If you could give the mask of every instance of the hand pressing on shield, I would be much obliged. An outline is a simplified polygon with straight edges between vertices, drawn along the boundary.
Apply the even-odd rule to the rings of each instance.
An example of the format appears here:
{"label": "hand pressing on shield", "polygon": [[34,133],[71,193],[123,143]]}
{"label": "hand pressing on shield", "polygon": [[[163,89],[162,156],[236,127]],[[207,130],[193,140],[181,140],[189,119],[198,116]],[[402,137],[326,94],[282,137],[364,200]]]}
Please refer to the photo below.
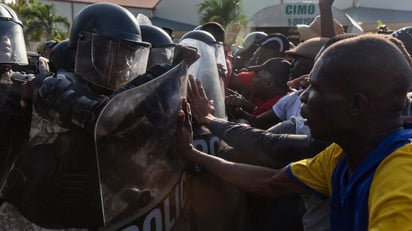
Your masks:
{"label": "hand pressing on shield", "polygon": [[207,125],[210,121],[216,118],[214,115],[215,111],[213,100],[209,100],[201,83],[198,79],[196,79],[191,75],[189,75],[189,80],[187,89],[187,96],[191,106],[191,112],[193,116],[198,123],[203,125]]}
{"label": "hand pressing on shield", "polygon": [[189,80],[188,84],[187,97],[182,99],[182,107],[178,114],[177,125],[175,137],[174,150],[186,160],[193,161],[193,155],[196,151],[192,144],[193,139],[192,122],[192,116],[201,124],[205,125],[217,117],[213,117],[214,109],[213,102],[208,99],[202,86],[199,80],[195,79],[193,76],[189,75]]}

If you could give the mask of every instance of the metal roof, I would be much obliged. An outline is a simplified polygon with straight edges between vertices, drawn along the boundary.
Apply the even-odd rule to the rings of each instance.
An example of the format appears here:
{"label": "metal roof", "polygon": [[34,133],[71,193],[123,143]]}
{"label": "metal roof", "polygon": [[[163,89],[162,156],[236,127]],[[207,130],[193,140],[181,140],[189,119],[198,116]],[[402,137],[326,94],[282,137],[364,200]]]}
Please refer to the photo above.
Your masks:
{"label": "metal roof", "polygon": [[189,31],[194,29],[197,25],[193,25],[179,22],[163,18],[157,17],[153,17],[152,19],[151,17],[152,24],[153,24],[160,27],[167,27],[172,29],[175,31]]}
{"label": "metal roof", "polygon": [[103,1],[99,0],[59,0],[57,1],[63,2],[82,3],[89,4],[103,2],[113,3],[126,7],[131,7],[147,9],[152,9],[156,7],[157,5],[161,0],[107,0]]}
{"label": "metal roof", "polygon": [[377,20],[380,20],[384,22],[411,22],[412,20],[412,11],[389,10],[380,9],[372,8],[358,7],[360,8],[352,8],[345,10],[355,21],[365,23],[376,23]]}

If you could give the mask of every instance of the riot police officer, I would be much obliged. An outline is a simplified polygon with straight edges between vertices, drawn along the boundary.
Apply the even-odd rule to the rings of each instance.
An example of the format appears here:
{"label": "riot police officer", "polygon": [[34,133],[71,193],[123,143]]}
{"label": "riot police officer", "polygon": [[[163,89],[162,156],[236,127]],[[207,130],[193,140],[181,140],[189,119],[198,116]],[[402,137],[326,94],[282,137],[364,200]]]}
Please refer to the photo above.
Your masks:
{"label": "riot police officer", "polygon": [[97,3],[86,7],[75,18],[70,32],[69,47],[75,52],[74,72],[59,70],[39,83],[33,94],[33,113],[29,141],[20,154],[3,187],[2,198],[13,205],[28,219],[38,225],[48,228],[68,228],[77,227],[94,229],[103,226],[102,204],[94,140],[92,132],[100,112],[110,98],[124,87],[128,89],[141,83],[140,76],[145,76],[146,82],[169,70],[170,66],[158,66],[156,70],[145,73],[150,44],[142,41],[140,27],[135,17],[124,8],[118,5],[106,3]]}
{"label": "riot police officer", "polygon": [[67,39],[59,42],[55,45],[51,51],[49,61],[49,65],[52,72],[56,72],[59,70],[64,70],[68,72],[73,72],[74,70],[74,62],[75,57],[74,50],[69,47],[69,40]]}
{"label": "riot police officer", "polygon": [[14,83],[16,75],[20,79],[28,77],[15,72],[11,69],[17,65],[27,65],[28,63],[23,35],[22,24],[13,10],[4,4],[0,4],[0,118],[0,127],[1,131],[0,138],[0,186],[3,181],[5,172],[7,172],[8,167],[14,156],[20,147],[25,138],[24,133],[28,122],[25,122],[30,115],[31,111],[30,107],[22,107],[21,102],[21,94],[20,96],[21,87],[18,83]]}
{"label": "riot police officer", "polygon": [[[72,64],[64,65],[60,63],[57,72],[43,80],[36,81],[35,88],[32,96],[33,106],[32,120],[29,140],[19,155],[5,182],[2,192],[2,199],[14,205],[27,219],[40,226],[47,228],[85,228],[96,229],[102,227],[107,221],[102,209],[106,197],[100,189],[114,186],[109,184],[102,185],[99,176],[94,133],[96,124],[101,112],[108,102],[127,90],[158,77],[170,69],[171,65],[157,65],[146,72],[146,68],[150,44],[142,41],[139,24],[134,16],[127,10],[119,5],[107,3],[96,3],[86,7],[74,18],[67,47],[72,49],[74,54],[74,71],[70,71]],[[138,202],[141,195],[137,190],[128,190],[126,198]],[[181,60],[195,55],[182,48],[183,55],[177,56]]]}
{"label": "riot police officer", "polygon": [[[0,3],[0,131],[0,187],[2,187],[8,172],[12,165],[17,154],[28,138],[32,108],[24,102],[26,96],[22,94],[26,88],[26,82],[34,76],[28,75],[14,71],[29,64],[23,34],[23,26],[21,22],[14,11],[6,5]],[[3,201],[1,197],[0,218],[0,226],[4,229],[8,230],[13,229],[25,229],[28,227],[32,227],[30,223],[20,216],[19,212],[11,205]]]}

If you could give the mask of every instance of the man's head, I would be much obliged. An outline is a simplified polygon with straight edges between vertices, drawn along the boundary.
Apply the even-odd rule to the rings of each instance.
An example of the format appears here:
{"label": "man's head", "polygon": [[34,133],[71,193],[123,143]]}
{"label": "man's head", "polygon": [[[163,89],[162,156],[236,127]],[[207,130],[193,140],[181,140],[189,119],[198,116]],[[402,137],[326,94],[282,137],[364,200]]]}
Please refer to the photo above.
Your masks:
{"label": "man's head", "polygon": [[12,54],[12,48],[11,41],[8,35],[6,34],[1,34],[0,37],[0,60],[6,61],[11,60]]}
{"label": "man's head", "polygon": [[150,44],[142,41],[139,24],[135,16],[126,9],[118,5],[109,3],[97,3],[85,7],[75,18],[72,25],[70,33],[69,46],[75,50],[76,57],[75,62],[75,72],[94,85],[109,90],[116,90],[135,77],[145,72],[148,58]]}
{"label": "man's head", "polygon": [[282,58],[273,58],[268,60],[261,65],[255,66],[250,67],[249,70],[255,72],[256,74],[253,80],[253,89],[255,96],[265,100],[269,99],[280,93],[285,93],[288,89],[286,82],[288,81],[289,75],[290,63]]}
{"label": "man's head", "polygon": [[234,58],[232,63],[235,70],[239,70],[246,67],[244,65],[248,65],[250,60],[251,59],[253,54],[258,47],[258,43],[265,37],[268,35],[265,32],[261,31],[255,31],[250,33],[245,36],[241,45],[233,52],[233,56]]}
{"label": "man's head", "polygon": [[287,50],[289,50],[290,46],[290,45],[289,41],[285,35],[279,33],[275,33],[269,35],[265,37],[259,42],[258,47],[254,54],[254,55],[256,59],[256,64],[261,64],[267,60],[271,58],[278,57],[284,57],[286,49]]}
{"label": "man's head", "polygon": [[310,72],[313,66],[315,58],[321,48],[328,40],[327,38],[315,37],[317,38],[312,38],[301,43],[296,46],[296,47],[286,51],[285,53],[291,60],[290,80],[297,78]]}
{"label": "man's head", "polygon": [[315,64],[310,76],[310,85],[301,96],[302,104],[301,112],[303,117],[307,119],[312,135],[316,138],[328,139],[337,142],[347,138],[367,132],[386,131],[402,127],[400,116],[405,104],[409,80],[412,75],[411,66],[401,50],[391,41],[386,37],[379,35],[364,35],[341,40],[326,48]]}

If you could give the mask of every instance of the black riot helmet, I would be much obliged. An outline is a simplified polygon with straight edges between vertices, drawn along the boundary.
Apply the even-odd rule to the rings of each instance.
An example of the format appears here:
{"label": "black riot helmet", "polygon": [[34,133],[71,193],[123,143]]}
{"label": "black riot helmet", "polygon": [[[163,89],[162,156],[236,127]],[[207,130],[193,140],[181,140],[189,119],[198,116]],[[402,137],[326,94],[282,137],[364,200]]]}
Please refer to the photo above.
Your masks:
{"label": "black riot helmet", "polygon": [[402,41],[402,42],[410,55],[412,55],[412,26],[408,26],[406,27],[400,28],[400,29],[393,32],[392,35],[394,37]]}
{"label": "black riot helmet", "polygon": [[[227,68],[226,61],[226,57],[223,43],[216,40],[214,36],[210,33],[206,31],[200,29],[196,29],[188,32],[183,35],[180,40],[180,44],[184,40],[189,40],[200,41],[205,43],[210,46],[213,46],[215,51],[215,56],[216,62],[220,68],[222,73],[226,74]],[[187,45],[197,47],[197,45],[194,45],[189,43],[183,42],[184,45]]]}
{"label": "black riot helmet", "polygon": [[140,26],[135,16],[126,9],[116,4],[106,3],[97,3],[85,7],[74,19],[70,33],[69,46],[74,48],[76,56],[75,61],[75,73],[94,85],[111,90],[116,90],[129,81],[140,74],[145,73],[150,44],[142,41]]}
{"label": "black riot helmet", "polygon": [[185,39],[192,39],[201,41],[206,43],[207,44],[212,44],[217,43],[217,42],[213,35],[210,33],[206,31],[202,30],[194,30],[186,33],[180,38],[180,42],[181,41]]}
{"label": "black riot helmet", "polygon": [[140,26],[143,41],[151,44],[151,46],[147,68],[148,69],[157,64],[167,64],[172,65],[173,62],[174,52],[176,45],[172,40],[171,36],[167,32],[158,26],[145,24]]}
{"label": "black riot helmet", "polygon": [[73,72],[74,71],[75,59],[75,55],[73,50],[69,45],[69,40],[67,39],[59,42],[55,45],[54,46],[51,51],[49,60],[49,64],[53,72],[54,71],[55,72],[59,70],[64,70],[69,72]]}
{"label": "black riot helmet", "polygon": [[22,65],[27,65],[28,63],[27,55],[23,32],[23,26],[21,22],[15,13],[11,8],[4,4],[0,4],[0,63],[2,66],[7,65],[9,66],[13,64]]}
{"label": "black riot helmet", "polygon": [[195,30],[201,30],[206,31],[212,34],[217,41],[224,43],[225,37],[225,31],[223,27],[220,23],[216,22],[207,22],[195,28]]}

